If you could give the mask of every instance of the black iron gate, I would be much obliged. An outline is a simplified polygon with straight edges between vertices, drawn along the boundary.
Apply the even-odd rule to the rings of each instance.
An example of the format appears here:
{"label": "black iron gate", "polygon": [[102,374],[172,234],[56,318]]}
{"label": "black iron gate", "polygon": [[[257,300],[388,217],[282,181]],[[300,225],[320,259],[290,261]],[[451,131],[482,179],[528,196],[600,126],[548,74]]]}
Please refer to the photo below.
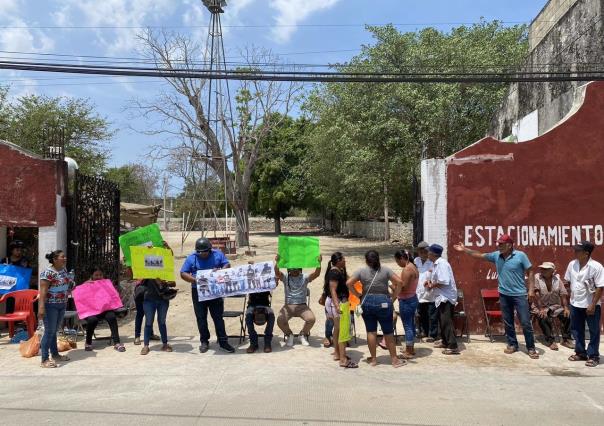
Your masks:
{"label": "black iron gate", "polygon": [[423,220],[423,202],[421,194],[421,188],[420,183],[414,174],[412,181],[413,205],[413,243],[414,247],[417,247],[417,244],[422,241],[424,237]]}
{"label": "black iron gate", "polygon": [[73,194],[69,210],[69,221],[70,225],[69,236],[70,240],[68,254],[70,267],[75,270],[77,284],[89,279],[91,267],[101,267],[105,272],[106,277],[117,283],[119,271],[119,252],[120,196],[118,186],[102,178],[88,176],[75,172]]}

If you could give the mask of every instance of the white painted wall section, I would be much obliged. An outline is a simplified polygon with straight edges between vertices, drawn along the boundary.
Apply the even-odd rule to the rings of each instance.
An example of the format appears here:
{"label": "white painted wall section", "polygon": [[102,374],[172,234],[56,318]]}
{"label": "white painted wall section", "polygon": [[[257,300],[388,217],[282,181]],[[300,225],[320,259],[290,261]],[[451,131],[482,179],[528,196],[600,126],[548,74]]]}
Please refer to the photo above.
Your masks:
{"label": "white painted wall section", "polygon": [[38,251],[39,255],[38,260],[38,269],[41,273],[49,264],[45,256],[48,253],[58,249],[66,251],[67,247],[67,218],[66,209],[61,204],[61,197],[57,195],[56,198],[56,221],[54,226],[40,227],[39,229],[38,242]]}
{"label": "white painted wall section", "polygon": [[517,142],[523,142],[534,139],[539,136],[539,131],[538,110],[536,110],[523,117],[513,125],[512,132]]}
{"label": "white painted wall section", "polygon": [[429,159],[421,161],[421,193],[423,201],[423,212],[424,240],[430,244],[441,244],[444,248],[443,257],[447,258],[447,248],[448,244],[447,235],[447,201],[446,178],[446,160],[442,159]]}

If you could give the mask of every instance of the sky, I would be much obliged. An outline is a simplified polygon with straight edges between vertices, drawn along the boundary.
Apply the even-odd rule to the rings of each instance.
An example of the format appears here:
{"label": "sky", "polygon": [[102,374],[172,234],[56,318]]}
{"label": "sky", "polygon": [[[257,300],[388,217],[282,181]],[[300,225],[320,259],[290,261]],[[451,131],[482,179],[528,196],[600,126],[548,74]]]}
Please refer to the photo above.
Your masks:
{"label": "sky", "polygon": [[[371,35],[364,29],[364,24],[381,25],[389,23],[396,24],[400,31],[413,31],[429,26],[447,30],[462,23],[471,24],[482,19],[503,21],[505,25],[531,22],[544,6],[546,0],[306,0],[228,0],[222,20],[226,57],[237,57],[239,50],[252,45],[269,49],[288,63],[319,64],[343,62],[358,54],[362,45],[372,43]],[[0,58],[7,59],[62,61],[73,63],[104,60],[90,57],[137,58],[141,57],[136,34],[146,27],[163,28],[190,36],[205,42],[210,15],[198,0],[0,0]],[[110,144],[111,151],[110,166],[117,166],[135,162],[148,163],[150,146],[164,142],[161,136],[146,136],[136,130],[145,130],[148,122],[132,118],[125,108],[135,98],[152,98],[164,83],[159,79],[123,77],[83,76],[0,70],[0,85],[10,85],[13,98],[28,93],[44,95],[87,98],[94,104],[99,114],[107,119],[116,133]],[[171,191],[178,193],[180,184],[174,180]]]}

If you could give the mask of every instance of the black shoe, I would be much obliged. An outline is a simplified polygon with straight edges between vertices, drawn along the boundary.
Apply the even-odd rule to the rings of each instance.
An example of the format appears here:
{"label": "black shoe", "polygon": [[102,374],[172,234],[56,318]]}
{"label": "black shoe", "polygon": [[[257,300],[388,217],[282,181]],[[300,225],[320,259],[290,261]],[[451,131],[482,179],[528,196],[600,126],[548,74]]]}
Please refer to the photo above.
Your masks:
{"label": "black shoe", "polygon": [[209,349],[209,343],[207,342],[201,342],[201,346],[200,344],[199,349],[200,353],[206,353]]}
{"label": "black shoe", "polygon": [[235,351],[235,349],[227,342],[220,342],[219,345],[222,350],[229,353],[234,353]]}
{"label": "black shoe", "polygon": [[155,341],[159,341],[161,340],[160,336],[153,334],[150,338],[150,340]]}

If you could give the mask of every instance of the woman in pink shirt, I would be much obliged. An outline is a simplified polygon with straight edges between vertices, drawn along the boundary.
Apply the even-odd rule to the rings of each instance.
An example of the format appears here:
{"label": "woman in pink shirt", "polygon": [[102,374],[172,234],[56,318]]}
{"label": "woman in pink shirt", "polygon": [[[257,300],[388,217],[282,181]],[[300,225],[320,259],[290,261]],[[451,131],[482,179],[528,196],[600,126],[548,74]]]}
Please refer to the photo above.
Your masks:
{"label": "woman in pink shirt", "polygon": [[399,306],[399,310],[405,333],[406,348],[402,354],[403,358],[408,359],[412,358],[415,354],[414,348],[415,336],[415,317],[418,305],[418,298],[416,292],[419,277],[419,273],[413,261],[413,256],[406,250],[400,250],[395,253],[395,261],[402,269],[401,275],[402,285],[402,289],[398,296]]}

